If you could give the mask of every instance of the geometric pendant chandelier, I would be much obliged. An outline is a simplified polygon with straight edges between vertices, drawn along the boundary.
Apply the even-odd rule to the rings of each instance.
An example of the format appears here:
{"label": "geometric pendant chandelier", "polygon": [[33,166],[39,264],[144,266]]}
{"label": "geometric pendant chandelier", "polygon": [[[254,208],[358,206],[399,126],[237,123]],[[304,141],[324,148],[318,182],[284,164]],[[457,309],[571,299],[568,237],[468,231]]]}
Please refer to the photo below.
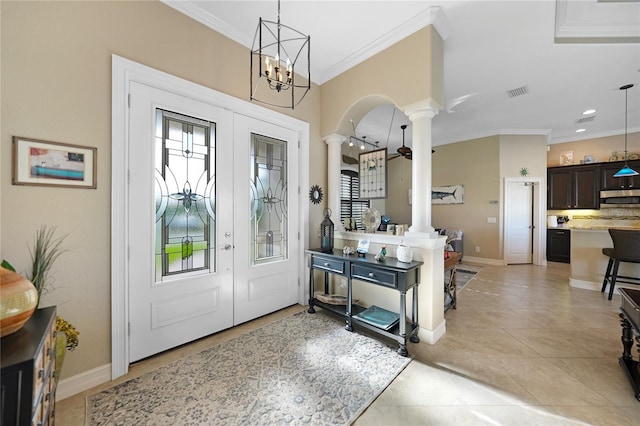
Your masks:
{"label": "geometric pendant chandelier", "polygon": [[625,90],[625,120],[624,157],[625,162],[624,167],[614,174],[613,177],[623,177],[636,176],[640,174],[628,166],[627,161],[628,154],[627,147],[627,118],[628,110],[627,112],[628,93],[628,89],[633,87],[633,84],[628,84],[621,87],[620,86],[620,90]]}
{"label": "geometric pendant chandelier", "polygon": [[302,100],[311,88],[310,69],[310,37],[280,22],[280,0],[278,0],[278,17],[276,22],[260,19],[254,38],[251,53],[250,78],[251,91],[250,96],[251,100],[278,107],[294,109]]}

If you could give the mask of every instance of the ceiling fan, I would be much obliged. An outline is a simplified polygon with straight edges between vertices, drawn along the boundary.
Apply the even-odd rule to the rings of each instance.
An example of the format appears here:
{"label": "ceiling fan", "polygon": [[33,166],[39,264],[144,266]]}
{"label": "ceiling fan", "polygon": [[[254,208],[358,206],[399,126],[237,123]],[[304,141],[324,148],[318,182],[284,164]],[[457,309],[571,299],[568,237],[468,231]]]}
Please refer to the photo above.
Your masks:
{"label": "ceiling fan", "polygon": [[399,126],[401,127],[403,136],[402,141],[402,146],[397,149],[397,154],[388,158],[388,160],[391,160],[399,157],[403,157],[409,160],[413,159],[412,158],[412,152],[411,148],[405,146],[405,130],[408,126],[403,124],[403,125]]}

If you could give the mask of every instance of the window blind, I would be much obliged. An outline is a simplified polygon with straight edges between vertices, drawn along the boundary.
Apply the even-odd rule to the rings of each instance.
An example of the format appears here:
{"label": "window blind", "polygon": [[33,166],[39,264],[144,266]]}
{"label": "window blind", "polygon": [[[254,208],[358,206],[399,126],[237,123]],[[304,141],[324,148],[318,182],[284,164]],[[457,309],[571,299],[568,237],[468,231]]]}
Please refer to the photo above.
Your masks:
{"label": "window blind", "polygon": [[342,170],[341,174],[340,189],[341,206],[340,213],[340,220],[342,224],[346,218],[352,217],[356,220],[356,229],[364,229],[362,225],[362,215],[370,206],[370,199],[358,199],[359,191],[359,178],[357,172],[349,170]]}

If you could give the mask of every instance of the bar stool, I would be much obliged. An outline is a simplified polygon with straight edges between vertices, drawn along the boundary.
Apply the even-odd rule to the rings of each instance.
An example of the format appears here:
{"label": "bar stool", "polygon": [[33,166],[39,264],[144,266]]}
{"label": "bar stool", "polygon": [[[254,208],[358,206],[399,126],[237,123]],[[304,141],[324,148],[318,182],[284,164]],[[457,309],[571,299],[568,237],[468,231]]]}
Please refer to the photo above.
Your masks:
{"label": "bar stool", "polygon": [[635,263],[640,265],[640,231],[634,230],[627,230],[610,228],[609,232],[613,242],[614,248],[603,248],[602,253],[610,258],[609,259],[601,291],[604,292],[608,283],[610,284],[608,300],[612,299],[614,289],[616,282],[623,283],[640,285],[640,277],[622,276],[618,274],[620,262]]}

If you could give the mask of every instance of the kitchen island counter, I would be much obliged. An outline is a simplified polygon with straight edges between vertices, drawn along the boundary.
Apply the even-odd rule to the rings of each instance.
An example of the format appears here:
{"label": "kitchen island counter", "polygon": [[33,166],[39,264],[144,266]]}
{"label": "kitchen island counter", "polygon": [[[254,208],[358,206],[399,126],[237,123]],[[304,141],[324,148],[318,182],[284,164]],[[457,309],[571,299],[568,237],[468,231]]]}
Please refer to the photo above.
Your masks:
{"label": "kitchen island counter", "polygon": [[[636,227],[609,226],[611,227],[571,227],[571,261],[570,268],[571,272],[569,285],[573,287],[599,291],[601,290],[603,280],[609,258],[602,253],[602,248],[613,247],[613,243],[608,231],[609,228],[628,229],[640,229]],[[619,275],[640,276],[640,264],[622,263],[620,265]],[[620,284],[621,288],[627,286],[626,284]],[[631,286],[631,288],[638,288],[638,286]],[[607,297],[605,292],[602,297]]]}

